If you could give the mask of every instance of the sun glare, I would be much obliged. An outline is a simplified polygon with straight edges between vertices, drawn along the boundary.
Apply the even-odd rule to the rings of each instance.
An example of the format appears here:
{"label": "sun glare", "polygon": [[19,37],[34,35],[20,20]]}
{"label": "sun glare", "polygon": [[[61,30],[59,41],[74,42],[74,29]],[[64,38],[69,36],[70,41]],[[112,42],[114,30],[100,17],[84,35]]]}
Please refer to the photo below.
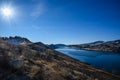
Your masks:
{"label": "sun glare", "polygon": [[13,15],[13,12],[11,8],[2,8],[1,10],[3,15],[9,17]]}
{"label": "sun glare", "polygon": [[4,9],[3,10],[3,14],[6,16],[10,16],[12,12],[11,11],[10,9],[6,8]]}

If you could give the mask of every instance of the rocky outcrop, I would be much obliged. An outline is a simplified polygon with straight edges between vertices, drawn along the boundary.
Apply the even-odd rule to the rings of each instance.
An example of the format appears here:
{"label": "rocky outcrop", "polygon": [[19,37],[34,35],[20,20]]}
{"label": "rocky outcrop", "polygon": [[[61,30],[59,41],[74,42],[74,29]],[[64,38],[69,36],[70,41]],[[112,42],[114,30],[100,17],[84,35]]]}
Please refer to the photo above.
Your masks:
{"label": "rocky outcrop", "polygon": [[91,43],[84,44],[76,45],[69,45],[70,47],[79,48],[77,49],[91,50],[98,51],[111,52],[118,52],[119,54],[120,50],[120,40],[117,40],[113,41],[107,41],[109,42],[99,41]]}
{"label": "rocky outcrop", "polygon": [[17,36],[13,37],[8,37],[10,38],[6,37],[2,37],[1,39],[4,39],[2,40],[9,42],[7,43],[16,44],[24,44],[31,43],[31,41],[25,38]]}
{"label": "rocky outcrop", "polygon": [[[12,44],[7,42],[2,39],[0,39],[0,80],[120,80],[120,78],[103,70],[97,69],[87,64],[74,59],[51,49],[42,43],[33,43],[24,45],[20,45]],[[43,53],[44,51],[44,55]]]}

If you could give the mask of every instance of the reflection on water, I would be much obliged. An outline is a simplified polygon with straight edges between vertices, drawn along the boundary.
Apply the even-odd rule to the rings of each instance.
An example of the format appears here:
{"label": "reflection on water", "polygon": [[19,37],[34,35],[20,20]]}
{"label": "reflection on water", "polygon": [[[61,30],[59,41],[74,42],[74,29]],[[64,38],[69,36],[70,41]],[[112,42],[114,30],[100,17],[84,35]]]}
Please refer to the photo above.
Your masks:
{"label": "reflection on water", "polygon": [[59,48],[61,49],[56,49],[56,50],[72,57],[81,61],[87,62],[88,63],[98,68],[104,69],[112,73],[120,75],[120,53],[116,53],[104,52],[90,51],[83,50],[79,50],[71,48]]}

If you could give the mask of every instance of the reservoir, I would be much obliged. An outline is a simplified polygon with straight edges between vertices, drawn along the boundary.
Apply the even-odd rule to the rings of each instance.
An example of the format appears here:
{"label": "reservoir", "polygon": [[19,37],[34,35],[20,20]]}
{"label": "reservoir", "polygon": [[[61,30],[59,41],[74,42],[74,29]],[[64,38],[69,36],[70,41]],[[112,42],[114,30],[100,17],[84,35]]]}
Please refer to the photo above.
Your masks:
{"label": "reservoir", "polygon": [[71,48],[66,47],[64,48],[59,48],[55,50],[58,51],[71,57],[79,60],[83,62],[85,62],[97,68],[99,68],[107,71],[114,74],[119,75],[120,75],[120,53],[114,53],[108,52],[104,52],[90,51],[82,50]]}

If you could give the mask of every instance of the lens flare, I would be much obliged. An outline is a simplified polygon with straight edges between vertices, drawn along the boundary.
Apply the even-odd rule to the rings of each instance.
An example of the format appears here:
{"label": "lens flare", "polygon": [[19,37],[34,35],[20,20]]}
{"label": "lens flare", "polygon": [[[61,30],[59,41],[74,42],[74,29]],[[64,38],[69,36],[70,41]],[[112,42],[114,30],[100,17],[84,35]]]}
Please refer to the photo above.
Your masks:
{"label": "lens flare", "polygon": [[13,15],[13,13],[12,9],[8,8],[2,8],[2,13],[3,15],[8,17]]}

